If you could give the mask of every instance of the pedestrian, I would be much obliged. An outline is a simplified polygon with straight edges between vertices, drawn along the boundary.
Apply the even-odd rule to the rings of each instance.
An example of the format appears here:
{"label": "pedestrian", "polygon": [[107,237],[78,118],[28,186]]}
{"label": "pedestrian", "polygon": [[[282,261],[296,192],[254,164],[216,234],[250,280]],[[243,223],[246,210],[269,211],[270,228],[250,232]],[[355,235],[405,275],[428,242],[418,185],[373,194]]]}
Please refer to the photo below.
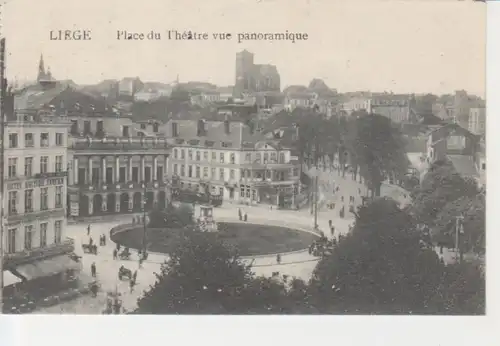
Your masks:
{"label": "pedestrian", "polygon": [[133,279],[132,278],[129,282],[130,288],[130,293],[131,293],[133,292],[135,283]]}
{"label": "pedestrian", "polygon": [[91,236],[89,239],[89,246],[92,247],[93,245],[93,239]]}
{"label": "pedestrian", "polygon": [[113,259],[116,260],[118,256],[118,250],[115,248],[113,251]]}
{"label": "pedestrian", "polygon": [[332,220],[330,219],[328,222],[329,224],[330,229],[332,226]]}
{"label": "pedestrian", "polygon": [[246,222],[248,218],[247,215],[247,213],[245,213],[244,216],[244,221]]}
{"label": "pedestrian", "polygon": [[341,196],[341,202],[344,202],[344,196]]}
{"label": "pedestrian", "polygon": [[119,251],[121,247],[122,246],[118,243],[117,242],[116,247],[117,251]]}
{"label": "pedestrian", "polygon": [[132,278],[135,283],[137,279],[137,271],[138,270],[134,271]]}
{"label": "pedestrian", "polygon": [[94,261],[91,265],[91,275],[92,277],[96,277],[96,266]]}
{"label": "pedestrian", "polygon": [[335,228],[336,227],[332,226],[330,228],[332,238],[334,236]]}
{"label": "pedestrian", "polygon": [[87,235],[89,236],[90,235],[91,225],[89,224],[87,228]]}
{"label": "pedestrian", "polygon": [[279,254],[277,254],[276,258],[277,264],[281,264],[281,255]]}
{"label": "pedestrian", "polygon": [[139,269],[143,268],[142,267],[142,264],[144,260],[144,258],[145,257],[141,256],[139,258]]}
{"label": "pedestrian", "polygon": [[97,283],[94,281],[91,285],[90,290],[91,288],[92,297],[97,297],[98,287]]}
{"label": "pedestrian", "polygon": [[240,222],[242,219],[242,213],[241,208],[238,208],[238,215]]}
{"label": "pedestrian", "polygon": [[102,235],[103,239],[103,246],[106,246],[106,242],[107,238],[106,240],[106,235],[104,234]]}

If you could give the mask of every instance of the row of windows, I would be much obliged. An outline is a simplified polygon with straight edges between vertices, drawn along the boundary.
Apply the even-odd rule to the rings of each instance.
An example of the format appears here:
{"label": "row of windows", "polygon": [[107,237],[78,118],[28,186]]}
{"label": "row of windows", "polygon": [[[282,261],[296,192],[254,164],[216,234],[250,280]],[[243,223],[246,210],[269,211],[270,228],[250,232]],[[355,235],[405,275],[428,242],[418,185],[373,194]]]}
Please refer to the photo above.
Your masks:
{"label": "row of windows", "polygon": [[[34,238],[36,230],[32,225],[24,226],[24,250],[31,250],[37,247],[37,244],[34,244]],[[6,246],[7,253],[15,253],[17,246],[17,228],[13,228],[8,230],[7,242],[7,248]],[[48,223],[40,223],[40,228],[39,247],[43,248],[43,247],[47,246],[47,235]],[[54,221],[54,243],[57,244],[61,243],[62,239],[62,221]]]}
{"label": "row of windows", "polygon": [[[209,167],[203,167],[197,166],[187,165],[187,173],[186,170],[186,165],[182,164],[181,165],[175,164],[173,166],[173,174],[183,177],[196,178],[205,178],[213,180],[218,180],[225,181],[225,168],[218,168],[218,177],[217,174],[217,168],[211,167],[209,172]],[[240,178],[250,178],[251,174],[249,170],[241,169],[240,172]],[[229,179],[232,180],[236,179],[236,170],[230,168],[229,173]],[[277,172],[277,180],[284,180],[285,176],[284,172]],[[270,170],[266,170],[264,174],[266,179],[271,179],[272,175]],[[293,176],[298,176],[298,169],[294,167],[291,171]],[[259,172],[255,172],[255,178],[262,179],[262,174]]]}
{"label": "row of windows", "polygon": [[[8,196],[8,215],[14,215],[18,214],[17,206],[19,199],[19,195],[18,191],[9,191]],[[24,212],[29,213],[34,211],[33,195],[34,189],[28,189],[24,191]],[[48,187],[41,187],[40,190],[40,211],[49,210]],[[63,208],[63,186],[55,186],[54,208]]]}
{"label": "row of windows", "polygon": [[[9,133],[9,148],[18,148],[23,146],[19,142],[19,135],[16,133]],[[35,147],[35,143],[36,141],[34,133],[25,133],[24,138],[24,147],[28,148],[29,147]],[[45,148],[49,147],[50,143],[50,137],[49,133],[40,133],[39,145],[41,148]],[[61,147],[64,146],[64,133],[55,133],[55,146]]]}
{"label": "row of windows", "polygon": [[[33,171],[34,157],[24,157],[24,176],[28,177],[32,177],[34,175]],[[17,170],[18,162],[18,158],[8,158],[8,177],[14,177],[18,176],[18,168]],[[40,156],[40,168],[39,172],[42,174],[49,172],[49,156]],[[55,156],[55,161],[54,172],[58,172],[58,173],[63,171],[63,155],[59,156]]]}
{"label": "row of windows", "polygon": [[[260,163],[263,161],[263,163],[274,162],[285,163],[285,153],[279,153],[279,161],[277,160],[278,156],[277,152],[264,153],[256,152],[254,156],[254,160],[252,161],[253,157],[252,153],[245,153],[245,162],[248,163],[253,163],[251,162]],[[193,149],[180,149],[174,148],[173,153],[173,159],[186,159],[186,151],[189,160],[193,160]],[[196,150],[198,151],[194,151],[194,161],[209,161],[209,151],[203,151],[203,152]],[[220,152],[219,155],[219,163],[225,163],[225,153]],[[230,153],[229,163],[234,164],[235,162],[235,153]],[[217,152],[211,152],[211,161],[217,161]]]}

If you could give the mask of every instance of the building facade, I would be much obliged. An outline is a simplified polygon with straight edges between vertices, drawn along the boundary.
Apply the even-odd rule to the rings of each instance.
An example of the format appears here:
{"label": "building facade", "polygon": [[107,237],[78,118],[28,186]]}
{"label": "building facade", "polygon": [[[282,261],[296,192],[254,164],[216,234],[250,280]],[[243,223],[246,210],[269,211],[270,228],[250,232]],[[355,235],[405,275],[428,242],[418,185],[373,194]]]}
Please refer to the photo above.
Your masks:
{"label": "building facade", "polygon": [[486,109],[484,108],[471,108],[469,112],[468,126],[468,130],[472,133],[478,135],[484,135],[486,131]]}
{"label": "building facade", "polygon": [[[66,237],[67,181],[68,164],[67,147],[69,122],[63,118],[42,116],[29,111],[17,111],[17,118],[7,121],[5,135],[6,139],[4,169],[5,193],[3,202],[5,206],[4,245],[4,267],[27,285],[34,280],[42,280],[48,278],[65,279],[69,273],[80,270],[82,266],[70,257],[74,250],[74,242]],[[7,281],[4,286],[10,286]]]}
{"label": "building facade", "polygon": [[208,191],[212,194],[222,196],[225,202],[246,203],[267,203],[285,205],[297,192],[299,181],[299,166],[298,162],[293,161],[289,149],[282,148],[257,133],[252,133],[249,127],[240,122],[191,120],[178,120],[169,122],[167,137],[174,137],[171,159],[169,161],[168,171],[178,183],[178,189],[201,192]]}

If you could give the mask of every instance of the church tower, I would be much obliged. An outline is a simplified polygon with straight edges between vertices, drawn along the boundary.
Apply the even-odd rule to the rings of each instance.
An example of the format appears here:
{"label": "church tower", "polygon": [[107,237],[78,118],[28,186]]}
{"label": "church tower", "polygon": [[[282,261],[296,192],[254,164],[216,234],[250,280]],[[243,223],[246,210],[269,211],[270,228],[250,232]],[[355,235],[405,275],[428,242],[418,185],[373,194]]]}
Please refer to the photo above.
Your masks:
{"label": "church tower", "polygon": [[41,54],[39,62],[38,72],[37,81],[39,82],[44,79],[45,79],[45,70],[44,65],[43,54]]}

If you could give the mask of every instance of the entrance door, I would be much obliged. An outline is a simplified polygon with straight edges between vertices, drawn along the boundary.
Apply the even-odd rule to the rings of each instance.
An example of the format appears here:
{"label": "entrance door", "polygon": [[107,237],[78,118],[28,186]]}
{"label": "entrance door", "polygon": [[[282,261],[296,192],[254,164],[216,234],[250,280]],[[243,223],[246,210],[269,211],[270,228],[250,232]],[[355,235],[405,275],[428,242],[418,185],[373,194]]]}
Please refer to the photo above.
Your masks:
{"label": "entrance door", "polygon": [[100,177],[100,169],[98,168],[92,168],[92,185],[95,185],[99,183]]}
{"label": "entrance door", "polygon": [[133,167],[132,170],[132,181],[135,182],[139,182],[139,168],[137,167]]}
{"label": "entrance door", "polygon": [[120,167],[119,170],[119,181],[120,183],[124,183],[125,182],[126,172],[126,167]]}
{"label": "entrance door", "polygon": [[86,183],[86,169],[84,168],[79,168],[78,171],[78,185],[85,185]]}
{"label": "entrance door", "polygon": [[105,178],[106,184],[111,184],[113,181],[113,168],[111,167],[107,167],[106,170],[106,180]]}
{"label": "entrance door", "polygon": [[151,167],[147,167],[149,166],[145,167],[145,182],[150,182],[152,180],[151,177],[152,170]]}
{"label": "entrance door", "polygon": [[159,181],[163,181],[163,166],[157,166],[157,180]]}

